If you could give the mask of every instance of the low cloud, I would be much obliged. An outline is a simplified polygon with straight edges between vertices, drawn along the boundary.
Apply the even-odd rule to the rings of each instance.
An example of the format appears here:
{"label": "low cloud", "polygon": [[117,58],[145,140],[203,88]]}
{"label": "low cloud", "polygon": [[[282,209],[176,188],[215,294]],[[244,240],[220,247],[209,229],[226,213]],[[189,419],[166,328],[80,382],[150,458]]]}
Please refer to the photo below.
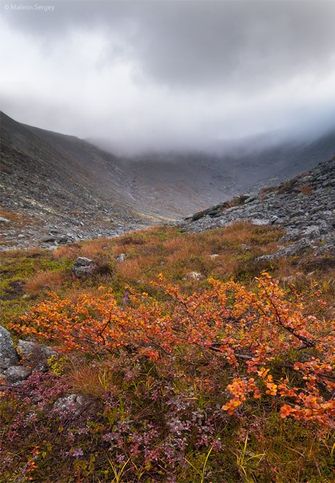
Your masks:
{"label": "low cloud", "polygon": [[1,108],[18,120],[82,137],[105,139],[117,150],[134,152],[149,149],[209,149],[224,145],[227,140],[274,131],[300,134],[320,131],[332,126],[335,101],[335,31],[333,27],[335,3],[323,1],[184,1],[107,2],[93,1],[77,2],[36,2],[0,3],[0,55],[1,63],[0,96]]}

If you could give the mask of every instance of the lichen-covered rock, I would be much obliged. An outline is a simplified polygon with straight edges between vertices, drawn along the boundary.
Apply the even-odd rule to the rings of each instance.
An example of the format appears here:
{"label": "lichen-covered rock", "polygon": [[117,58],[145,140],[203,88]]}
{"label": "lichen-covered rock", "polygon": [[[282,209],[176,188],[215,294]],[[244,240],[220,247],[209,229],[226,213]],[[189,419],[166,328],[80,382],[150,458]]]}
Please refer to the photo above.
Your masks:
{"label": "lichen-covered rock", "polygon": [[126,254],[124,253],[120,253],[122,254],[119,254],[116,258],[117,261],[122,263],[123,262],[126,260]]}
{"label": "lichen-covered rock", "polygon": [[57,352],[48,346],[31,341],[19,339],[16,349],[21,358],[27,362],[31,366],[37,369],[42,370],[46,370],[48,365],[48,359],[53,356],[57,356]]}
{"label": "lichen-covered rock", "polygon": [[251,218],[250,221],[253,225],[260,226],[267,225],[271,224],[271,220],[264,218],[266,219],[256,218]]}
{"label": "lichen-covered rock", "polygon": [[32,372],[31,368],[24,366],[16,365],[18,366],[12,366],[6,369],[3,373],[3,374],[6,378],[8,382],[13,383],[19,382],[24,380],[28,378]]}
{"label": "lichen-covered rock", "polygon": [[88,399],[84,396],[79,394],[70,394],[60,398],[54,403],[53,408],[56,412],[64,414],[70,414],[73,416],[77,416],[84,410],[88,403]]}
{"label": "lichen-covered rock", "polygon": [[187,273],[185,277],[185,279],[190,280],[200,281],[201,280],[205,277],[204,276],[202,273],[196,271],[192,271],[188,273]]}
{"label": "lichen-covered rock", "polygon": [[78,257],[73,266],[72,270],[75,276],[79,278],[83,278],[91,275],[95,272],[96,272],[98,267],[94,261],[88,258],[84,257]]}
{"label": "lichen-covered rock", "polygon": [[0,326],[0,369],[6,369],[11,366],[17,364],[19,360],[18,355],[15,349],[10,333],[4,327]]}

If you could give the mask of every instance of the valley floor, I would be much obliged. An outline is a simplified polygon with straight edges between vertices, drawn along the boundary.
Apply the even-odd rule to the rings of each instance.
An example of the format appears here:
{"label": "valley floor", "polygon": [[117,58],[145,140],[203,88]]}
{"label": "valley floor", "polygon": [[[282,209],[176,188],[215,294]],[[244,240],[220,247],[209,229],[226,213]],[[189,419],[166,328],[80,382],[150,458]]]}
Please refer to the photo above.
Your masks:
{"label": "valley floor", "polygon": [[[334,481],[335,361],[334,357],[335,301],[335,256],[330,252],[319,254],[306,249],[302,253],[271,257],[283,243],[282,228],[268,225],[256,226],[246,221],[199,233],[187,233],[180,227],[155,227],[109,239],[102,238],[61,246],[54,250],[33,249],[2,251],[0,292],[2,336],[9,342],[6,355],[0,343],[0,361],[2,376],[0,407],[0,481],[107,482],[237,482],[329,482]],[[16,362],[8,364],[9,352]]]}

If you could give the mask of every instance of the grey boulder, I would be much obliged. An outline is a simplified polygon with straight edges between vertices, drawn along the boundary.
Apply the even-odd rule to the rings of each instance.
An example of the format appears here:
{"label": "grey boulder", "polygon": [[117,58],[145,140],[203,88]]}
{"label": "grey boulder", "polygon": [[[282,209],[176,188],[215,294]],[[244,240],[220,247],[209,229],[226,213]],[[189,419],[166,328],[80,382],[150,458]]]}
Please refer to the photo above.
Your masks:
{"label": "grey boulder", "polygon": [[97,266],[95,262],[92,260],[88,258],[84,257],[78,257],[73,266],[72,270],[74,274],[77,278],[83,278],[91,275],[97,270]]}
{"label": "grey boulder", "polygon": [[0,326],[0,369],[6,369],[11,366],[16,365],[19,361],[18,355],[15,349],[10,333],[4,327]]}
{"label": "grey boulder", "polygon": [[5,370],[3,373],[6,378],[8,382],[13,383],[19,382],[24,380],[28,378],[32,372],[31,368],[23,366],[12,366]]}
{"label": "grey boulder", "polygon": [[88,401],[87,397],[79,394],[70,394],[60,398],[54,403],[53,408],[57,413],[70,413],[74,416],[78,416],[84,410],[87,405]]}
{"label": "grey boulder", "polygon": [[43,344],[40,344],[36,342],[19,339],[16,349],[21,358],[27,362],[31,366],[40,370],[46,370],[48,366],[48,359],[53,356],[58,356],[57,352],[51,348]]}

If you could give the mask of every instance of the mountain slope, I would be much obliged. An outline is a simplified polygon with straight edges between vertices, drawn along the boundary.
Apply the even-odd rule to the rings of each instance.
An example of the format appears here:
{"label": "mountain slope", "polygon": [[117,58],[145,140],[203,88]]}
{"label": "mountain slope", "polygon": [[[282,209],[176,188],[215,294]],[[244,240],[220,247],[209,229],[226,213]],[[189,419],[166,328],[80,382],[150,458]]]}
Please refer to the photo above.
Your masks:
{"label": "mountain slope", "polygon": [[77,138],[26,125],[15,121],[3,113],[0,113],[0,138],[1,172],[0,186],[1,206],[0,217],[11,218],[11,223],[0,223],[1,240],[4,245],[27,245],[49,237],[56,241],[101,235],[110,235],[142,225],[159,221],[174,221],[211,205],[223,202],[237,194],[273,184],[314,166],[322,159],[326,159],[335,154],[335,133],[331,131],[316,139],[292,142],[255,138],[226,146],[225,150],[215,154],[206,152],[159,152],[128,157],[117,156],[88,142]]}
{"label": "mountain slope", "polygon": [[34,194],[38,200],[48,208],[46,194],[50,195],[51,201],[57,205],[59,196],[69,202],[82,207],[113,200],[118,209],[123,206],[123,212],[127,211],[125,201],[115,189],[114,180],[117,167],[113,165],[113,156],[77,138],[58,134],[17,123],[1,112],[1,159],[2,171],[6,177],[6,181],[10,184],[13,178],[28,188],[35,188]]}
{"label": "mountain slope", "polygon": [[296,254],[307,248],[314,248],[318,251],[325,251],[334,250],[335,244],[335,156],[330,161],[320,163],[317,167],[275,187],[264,188],[259,192],[252,195],[239,196],[227,202],[220,204],[198,213],[186,219],[185,228],[191,231],[201,231],[224,226],[236,221],[248,220],[257,225],[271,225],[284,227],[286,232],[283,242],[288,241],[293,242],[288,249],[284,247],[277,254]]}
{"label": "mountain slope", "polygon": [[155,216],[180,217],[228,199],[237,194],[275,184],[313,167],[319,162],[335,155],[335,131],[330,131],[318,136],[288,141],[264,137],[245,139],[237,143],[229,143],[223,148],[215,153],[203,152],[159,152],[125,158],[122,159],[122,172],[126,174],[127,192],[131,194],[131,199],[139,209]]}
{"label": "mountain slope", "polygon": [[[0,127],[1,151],[1,178],[0,189],[2,210],[23,214],[27,219],[32,221],[32,235],[39,237],[34,231],[34,226],[38,226],[38,232],[42,230],[42,237],[48,235],[50,228],[62,233],[71,232],[73,236],[87,233],[98,234],[97,230],[114,231],[123,226],[131,226],[140,220],[140,216],[129,204],[118,181],[120,177],[118,168],[113,156],[77,138],[54,133],[18,123],[1,112]],[[17,236],[16,224],[11,224],[10,229],[6,226],[7,239]]]}

